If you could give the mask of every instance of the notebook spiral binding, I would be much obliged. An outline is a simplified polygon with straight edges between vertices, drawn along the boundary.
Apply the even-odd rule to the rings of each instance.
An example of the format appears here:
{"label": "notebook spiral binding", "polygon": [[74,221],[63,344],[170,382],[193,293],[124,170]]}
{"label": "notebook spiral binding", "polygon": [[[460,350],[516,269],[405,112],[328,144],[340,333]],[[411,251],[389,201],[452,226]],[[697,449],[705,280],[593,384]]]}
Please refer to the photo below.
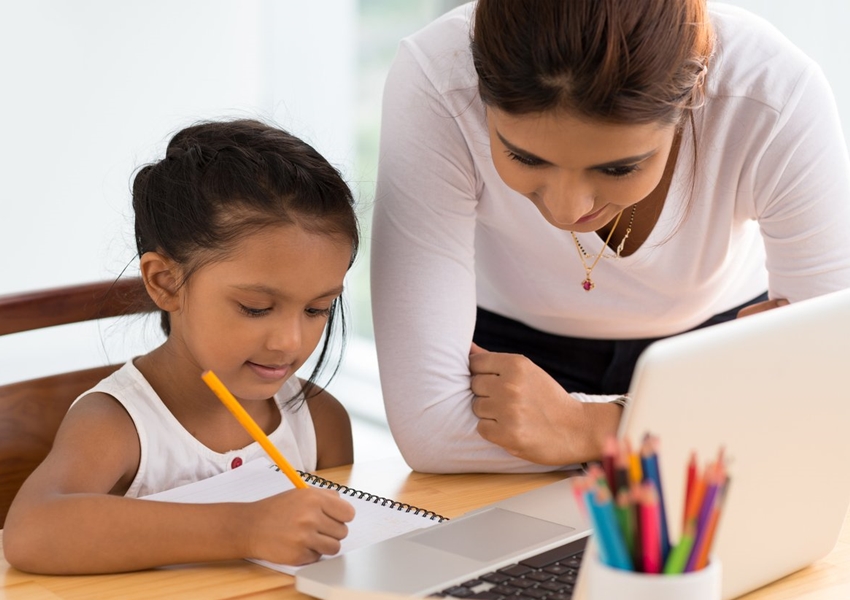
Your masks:
{"label": "notebook spiral binding", "polygon": [[360,499],[393,509],[417,515],[440,522],[449,520],[449,518],[428,510],[352,488],[332,481],[310,473],[304,472],[299,470],[298,472],[303,479],[309,484],[322,488],[338,491],[339,493]]}

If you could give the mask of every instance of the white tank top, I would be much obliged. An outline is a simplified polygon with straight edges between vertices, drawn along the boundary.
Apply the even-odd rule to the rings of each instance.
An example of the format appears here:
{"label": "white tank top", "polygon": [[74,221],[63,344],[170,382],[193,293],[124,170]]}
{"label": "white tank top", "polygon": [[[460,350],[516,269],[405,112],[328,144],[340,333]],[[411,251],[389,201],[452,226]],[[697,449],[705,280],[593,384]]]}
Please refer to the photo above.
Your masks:
{"label": "white tank top", "polygon": [[[139,438],[141,451],[139,468],[125,496],[140,497],[210,477],[239,466],[255,458],[268,455],[256,441],[245,447],[223,453],[215,452],[193,437],[170,412],[142,374],[130,360],[114,373],[80,396],[75,401],[93,392],[107,393],[121,403],[134,422]],[[316,438],[308,404],[296,403],[297,409],[285,406],[285,402],[301,391],[296,377],[290,377],[273,397],[281,412],[281,424],[268,437],[296,470],[314,471],[317,463]]]}

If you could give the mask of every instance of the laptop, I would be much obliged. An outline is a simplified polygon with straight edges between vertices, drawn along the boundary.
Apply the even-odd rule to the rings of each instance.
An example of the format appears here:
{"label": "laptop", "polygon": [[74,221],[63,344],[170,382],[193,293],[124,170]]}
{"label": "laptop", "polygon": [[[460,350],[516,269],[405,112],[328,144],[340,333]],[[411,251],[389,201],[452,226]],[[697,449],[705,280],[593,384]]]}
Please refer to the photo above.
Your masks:
{"label": "laptop", "polygon": [[[850,351],[850,289],[655,342],[640,356],[630,390],[633,400],[621,420],[620,434],[636,442],[648,431],[660,438],[660,470],[671,535],[675,541],[680,533],[686,462],[692,450],[704,461],[713,459],[723,445],[731,483],[716,536],[715,551],[723,566],[723,599],[734,598],[812,563],[833,549],[850,503],[850,478],[842,475],[850,461],[850,403],[844,371]],[[589,538],[590,527],[572,492],[569,478],[491,505],[427,529],[413,532],[304,567],[296,574],[296,589],[314,597],[329,598],[337,588],[422,596],[439,593],[499,570],[513,573],[516,564],[531,565],[556,558],[556,565],[575,566]],[[583,595],[580,584],[563,594],[578,599]],[[499,582],[486,582],[472,590],[492,589]],[[561,575],[558,580],[569,581],[571,575]]]}

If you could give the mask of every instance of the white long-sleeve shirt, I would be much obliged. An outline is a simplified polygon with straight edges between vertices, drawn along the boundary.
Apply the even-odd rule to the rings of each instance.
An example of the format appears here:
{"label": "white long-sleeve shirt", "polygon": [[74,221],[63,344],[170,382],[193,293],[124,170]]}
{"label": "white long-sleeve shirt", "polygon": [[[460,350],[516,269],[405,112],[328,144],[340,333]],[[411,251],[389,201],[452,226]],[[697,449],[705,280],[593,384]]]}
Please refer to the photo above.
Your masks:
{"label": "white long-sleeve shirt", "polygon": [[[694,134],[686,125],[673,180],[659,220],[644,244],[633,254],[617,260],[600,260],[592,275],[597,288],[588,293],[579,285],[586,276],[570,233],[549,225],[530,201],[506,186],[493,167],[484,112],[469,49],[471,5],[459,7],[402,42],[385,87],[378,183],[374,215],[371,266],[373,316],[383,394],[391,431],[407,462],[417,470],[433,472],[548,470],[513,456],[477,435],[467,359],[475,323],[476,305],[547,332],[578,337],[616,339],[658,337],[682,332],[767,290],[771,297],[797,301],[850,286],[850,163],[831,91],[819,67],[764,21],[740,9],[716,4],[709,5],[718,40],[708,75],[706,103],[695,112],[698,169],[694,172]],[[576,235],[589,255],[602,251],[603,241],[593,232]]]}

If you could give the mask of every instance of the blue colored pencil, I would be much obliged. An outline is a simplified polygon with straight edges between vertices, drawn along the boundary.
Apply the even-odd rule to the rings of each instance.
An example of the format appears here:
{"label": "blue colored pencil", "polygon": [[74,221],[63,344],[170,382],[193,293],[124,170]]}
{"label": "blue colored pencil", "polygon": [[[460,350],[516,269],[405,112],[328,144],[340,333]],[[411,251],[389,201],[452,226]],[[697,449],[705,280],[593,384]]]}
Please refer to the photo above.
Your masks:
{"label": "blue colored pencil", "polygon": [[655,438],[647,434],[644,440],[643,448],[641,454],[641,460],[643,468],[644,480],[649,479],[654,483],[658,494],[659,515],[661,544],[662,562],[667,560],[671,546],[669,538],[669,534],[667,518],[657,452]]}
{"label": "blue colored pencil", "polygon": [[607,488],[599,487],[595,493],[591,493],[588,499],[589,508],[600,551],[600,557],[609,567],[625,570],[633,570],[633,565],[622,534],[619,529],[610,492]]}

